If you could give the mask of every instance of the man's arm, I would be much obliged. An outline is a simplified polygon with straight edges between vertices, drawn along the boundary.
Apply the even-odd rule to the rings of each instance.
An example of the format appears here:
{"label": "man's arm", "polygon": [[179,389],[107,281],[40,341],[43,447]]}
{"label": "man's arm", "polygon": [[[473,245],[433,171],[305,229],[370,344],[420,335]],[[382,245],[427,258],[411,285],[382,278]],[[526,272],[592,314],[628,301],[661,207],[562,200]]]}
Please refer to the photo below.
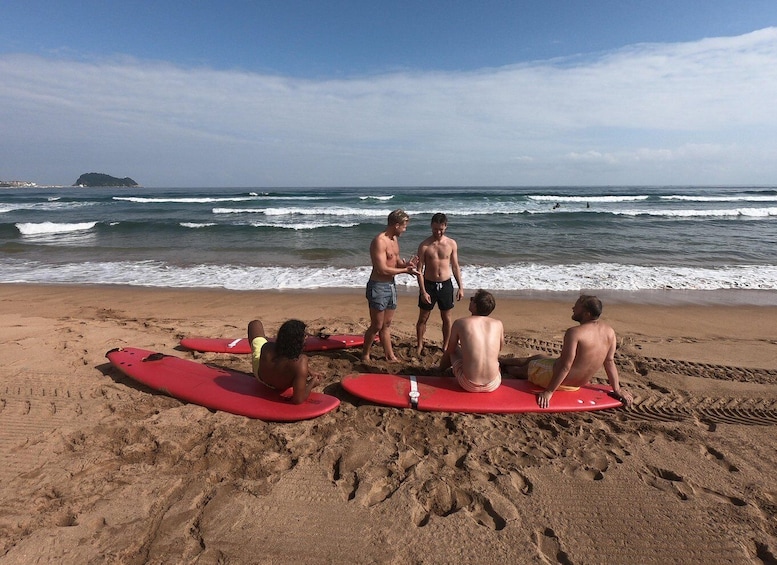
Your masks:
{"label": "man's arm", "polygon": [[546,390],[538,394],[537,398],[538,404],[541,408],[548,408],[552,395],[556,390],[564,381],[568,375],[574,363],[577,347],[577,340],[575,332],[568,330],[565,334],[562,349],[561,356],[555,361],[553,369],[553,377]]}
{"label": "man's arm", "polygon": [[619,374],[614,360],[614,356],[616,348],[616,340],[613,334],[611,341],[610,347],[608,351],[607,356],[604,362],[604,369],[610,385],[613,389],[613,394],[623,403],[630,407],[633,402],[633,396],[627,391],[621,389],[619,381]]}
{"label": "man's arm", "polygon": [[457,301],[460,301],[464,295],[464,290],[459,262],[457,250],[457,243],[452,239],[452,248],[450,262],[453,275],[457,283],[458,289],[456,297]]}
{"label": "man's arm", "polygon": [[293,393],[292,402],[295,404],[302,404],[308,397],[313,388],[319,383],[319,377],[309,374],[308,359],[307,355],[302,355],[299,360],[294,366],[295,373],[293,381]]}
{"label": "man's arm", "polygon": [[417,252],[418,262],[418,272],[417,279],[419,287],[419,293],[423,300],[428,304],[432,301],[425,288],[424,277],[423,275],[425,271],[425,241],[419,244]]}

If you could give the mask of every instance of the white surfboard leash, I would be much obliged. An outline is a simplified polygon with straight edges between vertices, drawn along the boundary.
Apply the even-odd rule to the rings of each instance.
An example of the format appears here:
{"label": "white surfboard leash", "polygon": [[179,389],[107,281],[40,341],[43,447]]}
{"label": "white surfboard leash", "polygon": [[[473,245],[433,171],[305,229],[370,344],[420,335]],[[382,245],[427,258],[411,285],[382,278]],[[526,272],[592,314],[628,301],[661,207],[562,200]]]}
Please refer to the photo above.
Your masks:
{"label": "white surfboard leash", "polygon": [[411,389],[409,393],[410,402],[412,407],[416,409],[418,408],[418,400],[420,396],[420,393],[418,389],[417,383],[416,376],[412,375],[408,378],[410,378]]}

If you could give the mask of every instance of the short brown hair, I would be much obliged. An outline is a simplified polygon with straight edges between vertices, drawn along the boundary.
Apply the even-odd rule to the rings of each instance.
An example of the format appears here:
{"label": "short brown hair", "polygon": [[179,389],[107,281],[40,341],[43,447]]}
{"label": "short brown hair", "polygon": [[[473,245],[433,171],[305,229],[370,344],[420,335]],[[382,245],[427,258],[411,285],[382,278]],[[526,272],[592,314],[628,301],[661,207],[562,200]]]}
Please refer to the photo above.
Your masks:
{"label": "short brown hair", "polygon": [[432,216],[430,224],[438,224],[447,225],[448,223],[448,219],[446,214],[444,213],[436,213]]}
{"label": "short brown hair", "polygon": [[475,305],[475,309],[478,315],[487,316],[494,310],[496,305],[495,300],[492,294],[480,288],[471,299]]}
{"label": "short brown hair", "polygon": [[603,307],[602,303],[596,296],[590,295],[581,295],[578,300],[582,307],[591,315],[593,319],[598,319],[602,313]]}

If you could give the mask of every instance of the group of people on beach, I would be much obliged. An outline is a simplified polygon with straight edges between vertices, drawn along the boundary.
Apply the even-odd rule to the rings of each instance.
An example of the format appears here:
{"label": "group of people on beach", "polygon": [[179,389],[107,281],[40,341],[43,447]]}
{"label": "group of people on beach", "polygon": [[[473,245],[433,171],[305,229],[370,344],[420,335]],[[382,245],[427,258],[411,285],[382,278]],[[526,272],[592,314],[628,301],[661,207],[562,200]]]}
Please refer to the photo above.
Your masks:
{"label": "group of people on beach", "polygon": [[[596,296],[581,295],[572,307],[572,319],[579,323],[565,332],[561,354],[557,359],[542,355],[520,358],[499,356],[505,341],[502,321],[490,316],[496,305],[493,294],[481,289],[469,298],[469,316],[453,320],[452,312],[456,301],[463,300],[464,290],[456,241],[446,235],[448,220],[444,213],[433,214],[431,221],[431,235],[421,242],[415,255],[407,260],[400,257],[399,238],[407,229],[410,219],[407,213],[399,209],[389,213],[386,228],[374,237],[369,247],[372,269],[366,288],[371,324],[365,333],[361,361],[369,362],[375,336],[379,337],[387,361],[396,362],[391,340],[391,324],[398,304],[395,277],[402,274],[416,276],[419,288],[419,316],[416,324],[417,354],[422,354],[427,321],[436,304],[439,308],[442,322],[443,354],[438,368],[444,374],[450,374],[464,390],[475,393],[495,391],[503,378],[525,378],[543,389],[537,396],[538,406],[548,408],[556,390],[575,390],[589,382],[603,366],[614,395],[628,406],[634,401],[632,395],[620,387],[619,376],[615,362],[616,336],[613,328],[599,320],[603,305]],[[287,320],[279,330],[275,343],[268,342],[261,321],[255,320],[248,325],[248,338],[251,345],[254,376],[267,387],[280,390],[293,387],[293,402],[302,403],[320,380],[308,370],[308,357],[302,353],[305,336],[305,324],[298,320]]]}

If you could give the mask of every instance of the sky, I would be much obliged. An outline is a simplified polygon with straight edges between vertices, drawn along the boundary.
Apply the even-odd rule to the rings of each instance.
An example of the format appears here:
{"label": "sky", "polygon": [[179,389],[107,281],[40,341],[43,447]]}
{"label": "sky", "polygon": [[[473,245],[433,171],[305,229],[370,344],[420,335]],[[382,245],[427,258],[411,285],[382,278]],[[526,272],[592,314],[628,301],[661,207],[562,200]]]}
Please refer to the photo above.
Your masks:
{"label": "sky", "polygon": [[147,187],[505,186],[614,185],[777,185],[777,0],[480,0],[228,1],[0,0],[0,180],[27,180],[43,185],[70,185],[84,172],[99,172],[132,179]]}

